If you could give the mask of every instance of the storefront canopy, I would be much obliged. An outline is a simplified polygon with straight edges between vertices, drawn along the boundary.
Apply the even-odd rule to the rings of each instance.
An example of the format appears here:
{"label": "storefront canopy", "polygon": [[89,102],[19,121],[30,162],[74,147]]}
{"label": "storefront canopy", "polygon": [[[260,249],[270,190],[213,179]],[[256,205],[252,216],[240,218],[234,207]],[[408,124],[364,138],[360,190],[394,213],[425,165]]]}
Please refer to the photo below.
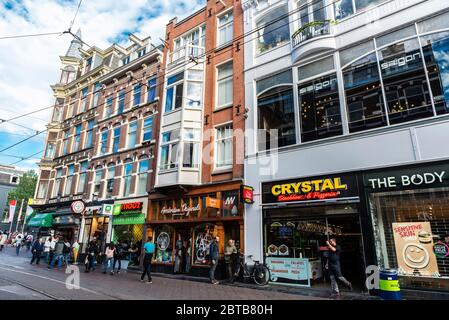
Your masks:
{"label": "storefront canopy", "polygon": [[145,224],[145,214],[130,214],[132,215],[115,216],[113,219],[112,224],[115,225],[122,225],[141,224]]}
{"label": "storefront canopy", "polygon": [[54,216],[50,213],[45,213],[47,214],[38,214],[31,219],[30,220],[28,223],[28,226],[31,227],[52,227],[53,217]]}

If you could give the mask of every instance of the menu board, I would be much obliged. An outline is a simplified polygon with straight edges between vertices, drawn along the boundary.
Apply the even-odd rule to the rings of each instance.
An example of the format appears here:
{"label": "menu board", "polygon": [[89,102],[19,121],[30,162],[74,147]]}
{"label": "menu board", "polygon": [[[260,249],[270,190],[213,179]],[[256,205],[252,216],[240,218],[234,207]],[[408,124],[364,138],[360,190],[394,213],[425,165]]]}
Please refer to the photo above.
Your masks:
{"label": "menu board", "polygon": [[298,281],[309,281],[309,270],[310,268],[308,259],[305,259],[268,257],[266,259],[266,263],[270,271],[271,279],[272,282],[282,282],[283,279],[286,279]]}
{"label": "menu board", "polygon": [[438,269],[436,257],[433,251],[433,239],[431,231],[431,227],[429,222],[408,222],[406,223],[393,223],[392,226],[399,272],[399,274],[408,275],[434,276],[438,275]]}

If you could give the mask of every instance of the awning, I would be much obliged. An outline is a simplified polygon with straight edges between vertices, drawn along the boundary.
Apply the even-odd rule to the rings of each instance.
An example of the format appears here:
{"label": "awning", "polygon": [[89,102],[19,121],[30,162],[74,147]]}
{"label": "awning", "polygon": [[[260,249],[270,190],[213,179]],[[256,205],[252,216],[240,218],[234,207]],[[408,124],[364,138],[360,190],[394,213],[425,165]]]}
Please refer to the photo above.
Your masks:
{"label": "awning", "polygon": [[38,214],[31,219],[29,220],[28,225],[30,227],[52,227],[53,217],[54,216],[50,213],[45,213],[47,214]]}
{"label": "awning", "polygon": [[129,215],[125,215],[116,217],[113,218],[112,223],[114,225],[124,225],[141,224],[145,224],[145,214],[133,214]]}

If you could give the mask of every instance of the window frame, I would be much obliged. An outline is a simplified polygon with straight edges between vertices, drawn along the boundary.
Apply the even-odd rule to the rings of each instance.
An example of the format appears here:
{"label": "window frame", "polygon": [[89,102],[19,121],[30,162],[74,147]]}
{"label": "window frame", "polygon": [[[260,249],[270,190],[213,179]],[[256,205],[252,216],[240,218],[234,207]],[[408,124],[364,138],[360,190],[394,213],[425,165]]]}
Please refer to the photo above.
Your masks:
{"label": "window frame", "polygon": [[[137,132],[138,128],[137,119],[136,119],[134,120],[133,120],[128,123],[127,134],[126,145],[126,149],[132,149],[136,147],[138,145],[137,140]],[[130,137],[133,133],[134,137],[134,145],[132,146],[130,146]],[[133,131],[131,131],[131,129],[134,125],[135,126],[135,130]]]}
{"label": "window frame", "polygon": [[[233,123],[232,122],[228,122],[226,123],[220,124],[214,127],[214,170],[220,171],[223,170],[228,170],[233,168],[233,158],[234,154],[233,149],[234,135]],[[223,165],[219,166],[218,164],[219,154],[219,143],[223,141],[226,143],[226,140],[232,140],[230,141],[231,147],[230,164]],[[231,136],[229,137],[218,138],[219,129],[220,130],[226,130],[223,132],[227,133],[230,126],[230,128]]]}
{"label": "window frame", "polygon": [[[158,168],[159,166],[159,171],[168,171],[177,169],[179,165],[179,148],[180,144],[179,129],[174,129],[176,130],[167,131],[161,134],[160,156],[159,163]],[[167,162],[164,166],[162,163],[163,158],[162,155],[162,151],[166,146],[167,150]],[[173,148],[174,145],[176,145],[176,161],[171,162],[172,158]],[[170,134],[170,140],[164,141],[164,135]],[[176,133],[174,132],[178,132],[178,137],[172,140],[172,135]]]}
{"label": "window frame", "polygon": [[[216,46],[219,47],[224,47],[231,44],[233,42],[234,36],[234,20],[233,7],[229,8],[229,9],[217,16],[217,41]],[[225,42],[222,42],[222,40],[220,36],[220,31],[225,28],[227,32],[230,25],[231,27],[231,39]],[[220,19],[229,14],[230,14],[231,16],[231,20],[226,22],[222,25],[221,24]]]}
{"label": "window frame", "polygon": [[[216,100],[215,106],[215,110],[218,110],[226,108],[232,106],[234,101],[234,87],[233,89],[234,83],[234,67],[233,60],[228,60],[216,66],[216,78],[215,85],[216,89],[215,102]],[[219,85],[224,82],[231,80],[231,101],[220,105],[218,103],[219,99],[218,98],[220,94]],[[233,66],[231,67],[232,71],[231,75],[228,75],[221,78],[219,78],[219,69],[227,66],[229,65]]]}

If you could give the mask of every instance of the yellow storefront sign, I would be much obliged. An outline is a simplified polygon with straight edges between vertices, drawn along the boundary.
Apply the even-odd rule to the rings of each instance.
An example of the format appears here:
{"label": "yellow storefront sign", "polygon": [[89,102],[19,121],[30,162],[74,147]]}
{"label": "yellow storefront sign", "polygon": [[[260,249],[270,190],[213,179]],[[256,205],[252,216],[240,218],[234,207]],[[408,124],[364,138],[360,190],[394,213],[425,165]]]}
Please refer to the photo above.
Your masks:
{"label": "yellow storefront sign", "polygon": [[342,183],[340,178],[336,178],[328,179],[319,179],[292,183],[282,184],[272,186],[271,191],[274,196],[284,195],[305,193],[314,192],[325,192],[341,190],[347,190],[347,185]]}

